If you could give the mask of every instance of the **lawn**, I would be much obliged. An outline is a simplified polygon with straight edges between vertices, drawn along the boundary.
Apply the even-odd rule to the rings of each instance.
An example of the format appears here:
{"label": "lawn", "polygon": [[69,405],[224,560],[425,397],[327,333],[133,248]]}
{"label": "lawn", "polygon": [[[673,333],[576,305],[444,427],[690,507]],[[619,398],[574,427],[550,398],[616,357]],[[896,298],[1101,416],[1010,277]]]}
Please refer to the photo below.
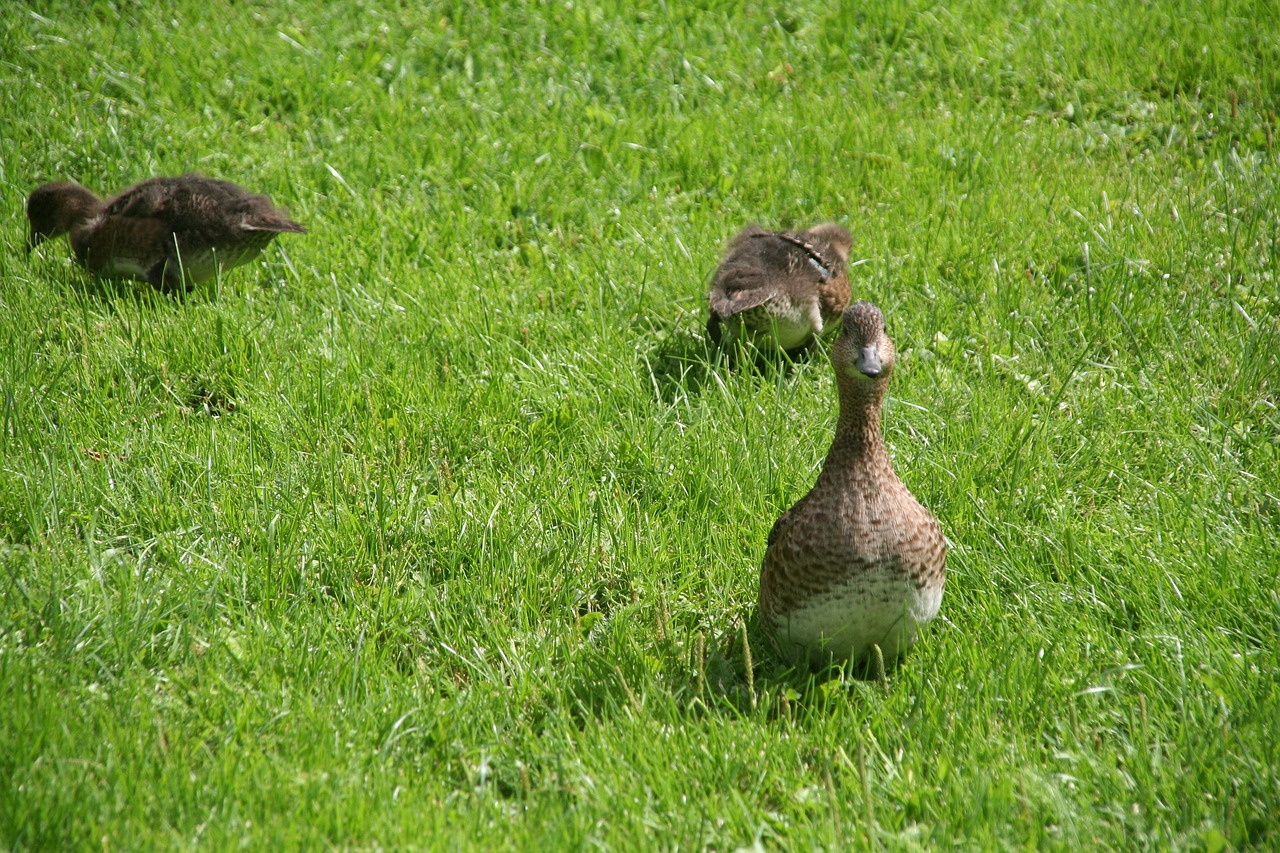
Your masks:
{"label": "lawn", "polygon": [[[0,846],[22,849],[715,849],[1272,848],[1280,843],[1280,12],[1271,0],[786,3],[352,3],[42,2],[0,11],[0,701]],[[727,238],[749,221],[785,228],[836,220],[855,234],[853,292],[882,306],[900,354],[883,421],[898,472],[951,540],[942,614],[887,683],[787,672],[753,627],[759,565],[772,521],[813,484],[835,425],[835,386],[823,343],[811,358],[733,368],[705,341],[705,288]],[[310,228],[181,299],[88,278],[61,240],[25,253],[24,196],[42,181],[71,178],[101,191],[195,170],[264,192]]]}

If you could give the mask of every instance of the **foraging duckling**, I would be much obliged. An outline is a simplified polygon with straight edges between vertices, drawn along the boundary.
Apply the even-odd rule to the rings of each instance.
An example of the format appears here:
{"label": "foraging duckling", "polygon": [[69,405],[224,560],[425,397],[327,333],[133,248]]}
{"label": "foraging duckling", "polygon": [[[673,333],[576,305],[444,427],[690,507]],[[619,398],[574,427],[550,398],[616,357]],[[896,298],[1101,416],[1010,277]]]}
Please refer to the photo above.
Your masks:
{"label": "foraging duckling", "polygon": [[726,331],[731,340],[744,337],[758,344],[790,351],[806,345],[846,308],[851,292],[846,268],[852,244],[851,234],[836,224],[822,224],[803,232],[768,231],[751,224],[734,237],[710,285],[708,335],[718,344]]}
{"label": "foraging duckling", "polygon": [[829,658],[865,665],[873,656],[872,645],[879,646],[886,664],[900,657],[913,645],[919,628],[933,619],[939,611],[944,585],[946,543],[937,519],[919,503],[896,476],[881,433],[881,407],[895,363],[895,346],[885,332],[883,315],[876,305],[862,300],[844,311],[842,333],[830,351],[840,397],[840,412],[833,442],[813,489],[778,519],[769,535],[761,571],[758,607],[762,625],[773,635],[782,654],[793,662],[823,663]]}
{"label": "foraging duckling", "polygon": [[51,182],[35,189],[27,200],[27,213],[30,224],[28,251],[44,241],[68,233],[76,259],[95,275],[111,278],[137,278],[169,293],[213,277],[222,269],[229,269],[254,259],[280,233],[305,233],[305,227],[289,219],[265,196],[253,194],[232,183],[190,174],[184,176],[153,178],[133,186],[105,202],[89,190],[75,183]]}

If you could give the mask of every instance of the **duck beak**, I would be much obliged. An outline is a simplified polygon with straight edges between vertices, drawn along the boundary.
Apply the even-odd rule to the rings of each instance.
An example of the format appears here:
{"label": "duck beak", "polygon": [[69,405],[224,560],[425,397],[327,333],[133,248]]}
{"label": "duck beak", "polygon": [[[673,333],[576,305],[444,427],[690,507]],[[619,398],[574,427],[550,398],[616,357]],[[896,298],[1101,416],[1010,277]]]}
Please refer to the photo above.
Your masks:
{"label": "duck beak", "polygon": [[866,346],[861,348],[857,360],[857,369],[865,375],[871,378],[875,378],[879,376],[882,371],[882,364],[876,346]]}

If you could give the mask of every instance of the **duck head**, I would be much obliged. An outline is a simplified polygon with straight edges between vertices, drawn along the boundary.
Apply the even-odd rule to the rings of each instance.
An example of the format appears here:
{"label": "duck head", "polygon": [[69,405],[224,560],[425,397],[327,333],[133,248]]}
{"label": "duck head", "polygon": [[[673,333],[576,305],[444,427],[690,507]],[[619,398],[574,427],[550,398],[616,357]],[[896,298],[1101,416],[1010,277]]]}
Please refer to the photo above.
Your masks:
{"label": "duck head", "polygon": [[825,223],[810,228],[808,233],[827,242],[834,248],[842,263],[847,264],[852,246],[852,236],[846,229],[833,223]]}
{"label": "duck head", "polygon": [[877,306],[867,301],[859,301],[844,311],[842,334],[833,346],[831,353],[831,359],[839,378],[853,380],[859,384],[865,383],[886,384],[891,374],[895,363],[896,351],[894,343],[886,334],[883,314]]}
{"label": "duck head", "polygon": [[102,205],[101,200],[88,189],[73,183],[56,182],[44,184],[32,191],[27,200],[27,211],[30,227],[27,247],[29,251],[44,241],[68,233],[97,215]]}

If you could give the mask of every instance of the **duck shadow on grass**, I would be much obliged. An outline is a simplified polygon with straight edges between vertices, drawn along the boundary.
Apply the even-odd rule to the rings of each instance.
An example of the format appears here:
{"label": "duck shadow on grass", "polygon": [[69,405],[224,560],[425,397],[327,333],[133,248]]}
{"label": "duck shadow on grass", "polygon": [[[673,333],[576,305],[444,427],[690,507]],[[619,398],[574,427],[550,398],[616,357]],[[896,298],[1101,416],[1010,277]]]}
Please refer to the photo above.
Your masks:
{"label": "duck shadow on grass", "polygon": [[[29,252],[30,275],[47,280],[60,293],[100,304],[107,310],[115,311],[119,304],[145,305],[149,307],[178,306],[190,301],[219,301],[223,292],[235,287],[246,287],[250,285],[233,285],[220,275],[198,282],[187,282],[184,286],[172,288],[159,288],[145,281],[123,276],[102,276],[93,274],[69,260],[65,262],[47,257],[37,258],[35,252]],[[271,285],[264,279],[259,286],[270,291]],[[44,246],[36,251],[46,250]]]}
{"label": "duck shadow on grass", "polygon": [[58,285],[64,292],[100,303],[113,312],[119,304],[127,304],[157,308],[162,306],[171,307],[192,303],[220,301],[223,292],[229,290],[231,286],[213,279],[193,284],[181,288],[163,290],[134,279],[101,277],[87,274],[80,278],[73,274]]}
{"label": "duck shadow on grass", "polygon": [[780,657],[758,623],[754,608],[745,618],[737,618],[714,634],[705,631],[659,639],[633,661],[627,656],[591,656],[573,680],[574,713],[582,722],[610,717],[618,712],[641,714],[652,696],[646,696],[641,686],[659,678],[662,693],[674,700],[678,715],[692,718],[723,714],[797,719],[807,714],[825,714],[834,701],[873,701],[888,690],[903,664],[889,661],[864,665],[835,664],[794,665]]}
{"label": "duck shadow on grass", "polygon": [[69,295],[98,304],[113,314],[121,304],[152,307],[171,306],[185,301],[186,293],[164,293],[148,285],[141,285],[131,280],[86,275],[81,278],[70,278],[61,284],[61,289]]}
{"label": "duck shadow on grass", "polygon": [[760,625],[754,610],[744,619],[739,619],[713,643],[709,642],[700,666],[695,660],[694,667],[702,672],[697,689],[698,697],[711,708],[719,702],[744,711],[766,705],[772,712],[787,713],[795,707],[820,706],[835,687],[863,690],[887,688],[890,680],[901,667],[901,662],[877,657],[863,662],[835,662],[830,659],[793,662],[783,657]]}
{"label": "duck shadow on grass", "polygon": [[[161,392],[161,399],[167,399],[186,412],[218,418],[238,411],[237,388],[239,381],[223,367],[227,355],[214,348],[215,340],[196,336],[190,348],[183,348],[181,355],[169,350],[165,373],[147,359],[135,362],[131,368],[134,381],[148,384]],[[194,302],[217,302],[214,282],[204,282],[187,292],[164,293],[147,284],[125,279],[112,279],[86,275],[81,278],[73,274],[56,283],[74,312],[85,310],[103,314],[122,324],[119,331],[131,343],[141,338],[143,328],[169,317],[183,317],[181,308],[190,296]]]}
{"label": "duck shadow on grass", "polygon": [[701,394],[707,385],[721,382],[725,375],[736,372],[767,378],[790,375],[799,364],[820,356],[821,346],[815,341],[796,349],[786,351],[761,349],[749,344],[735,343],[718,344],[710,340],[703,330],[684,324],[656,331],[657,342],[642,357],[656,394],[664,402],[673,403],[682,398]]}

